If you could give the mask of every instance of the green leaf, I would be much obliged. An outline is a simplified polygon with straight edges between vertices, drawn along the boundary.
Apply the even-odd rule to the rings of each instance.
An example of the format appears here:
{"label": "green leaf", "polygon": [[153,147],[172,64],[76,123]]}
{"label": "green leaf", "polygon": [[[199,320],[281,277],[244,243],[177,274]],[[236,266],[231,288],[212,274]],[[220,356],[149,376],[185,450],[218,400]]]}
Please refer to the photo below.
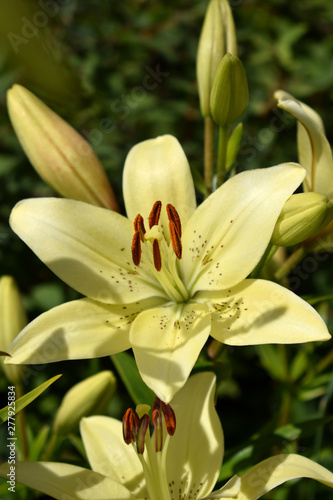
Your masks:
{"label": "green leaf", "polygon": [[[39,386],[23,396],[15,401],[15,409],[14,413],[17,414],[21,410],[28,405],[34,400],[43,392],[53,383],[63,375],[60,374],[53,377]],[[8,411],[9,405],[0,410],[0,426],[4,422],[8,420]],[[9,407],[14,411],[13,405]]]}
{"label": "green leaf", "polygon": [[111,355],[111,359],[130,396],[136,405],[144,403],[153,406],[155,395],[144,383],[138,371],[134,358],[129,354],[125,352],[122,352],[117,354]]}
{"label": "green leaf", "polygon": [[272,345],[259,345],[261,346],[256,346],[256,350],[260,358],[261,363],[270,375],[275,379],[283,381],[287,379],[288,375],[285,360],[281,351],[278,346]]}
{"label": "green leaf", "polygon": [[236,158],[238,153],[243,130],[243,124],[239,123],[234,129],[228,141],[227,150],[226,167],[227,171],[231,168]]}

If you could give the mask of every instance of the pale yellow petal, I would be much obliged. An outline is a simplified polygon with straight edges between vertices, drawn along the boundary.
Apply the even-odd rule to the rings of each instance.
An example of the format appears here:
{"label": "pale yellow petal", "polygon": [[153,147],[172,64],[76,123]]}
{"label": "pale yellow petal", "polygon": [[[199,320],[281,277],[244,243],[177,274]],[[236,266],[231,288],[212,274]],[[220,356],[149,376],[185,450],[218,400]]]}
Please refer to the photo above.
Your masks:
{"label": "pale yellow petal", "polygon": [[130,333],[130,339],[139,371],[144,381],[155,393],[160,399],[168,403],[175,394],[185,383],[210,332],[210,315],[204,304],[174,304],[145,311],[139,315],[133,323]]}
{"label": "pale yellow petal", "polygon": [[210,493],[214,486],[218,477],[222,463],[224,448],[224,439],[220,420],[215,409],[215,374],[204,372],[191,376],[185,385],[171,401],[171,405],[176,415],[176,431],[174,435],[169,441],[166,456],[166,466],[168,483],[172,485],[173,492],[181,492],[180,498],[191,498],[190,491],[197,498],[201,498]]}
{"label": "pale yellow petal", "polygon": [[241,479],[236,475],[234,475],[223,487],[218,490],[216,490],[211,493],[206,497],[202,500],[210,500],[222,498],[237,498],[237,494],[239,493],[241,485]]}
{"label": "pale yellow petal", "polygon": [[80,429],[84,444],[90,464],[93,470],[109,477],[115,481],[124,485],[134,496],[142,498],[147,497],[145,482],[142,466],[132,445],[128,445],[124,442],[122,430],[122,422],[112,418],[101,416],[95,416],[81,419]]}
{"label": "pale yellow petal", "polygon": [[173,204],[180,216],[184,225],[196,208],[196,200],[194,186],[189,165],[183,150],[177,139],[169,134],[141,142],[132,148],[127,157],[125,164],[123,176],[123,189],[126,211],[129,219],[133,220],[139,212],[144,218],[148,227],[148,216],[156,200],[162,202],[161,223],[168,234],[168,220],[165,208],[168,203]]}
{"label": "pale yellow petal", "polygon": [[269,491],[287,481],[298,478],[308,478],[316,480],[325,484],[330,487],[333,487],[333,474],[325,468],[309,459],[295,454],[288,455],[278,455],[265,460],[256,465],[241,476],[241,488],[239,493],[235,498],[238,500],[256,500]]}
{"label": "pale yellow petal", "polygon": [[[119,500],[135,500],[135,497],[122,485],[107,477],[96,472],[69,464],[46,462],[16,462],[15,467],[15,478],[17,482],[35,490],[42,492],[57,500],[110,500],[113,498]],[[8,480],[8,473],[9,465],[6,463],[0,466],[0,476]]]}
{"label": "pale yellow petal", "polygon": [[128,219],[110,210],[97,207],[79,201],[60,199],[45,198],[25,200],[15,205],[10,218],[11,227],[19,236],[54,273],[69,285],[87,297],[106,303],[121,303],[132,302],[156,295],[163,295],[159,287],[147,282],[139,276],[132,261],[131,250],[132,237],[134,232],[132,224]]}
{"label": "pale yellow petal", "polygon": [[196,299],[208,305],[212,313],[212,319],[211,336],[221,342],[231,345],[251,345],[273,343],[282,343],[286,344],[329,340],[330,336],[326,325],[318,313],[309,304],[287,289],[270,281],[247,279],[238,285],[221,292],[201,292],[196,295]]}
{"label": "pale yellow petal", "polygon": [[260,259],[266,249],[269,242],[277,219],[285,202],[302,181],[305,175],[305,169],[297,164],[285,164],[274,167],[243,172],[230,179],[225,183],[201,204],[190,219],[185,229],[183,240],[183,257],[180,263],[184,276],[185,283],[192,294],[200,290],[219,290],[235,285],[248,276]]}
{"label": "pale yellow petal", "polygon": [[153,307],[160,303],[160,300],[146,301],[131,304],[115,306],[95,302],[89,299],[82,299],[75,301],[69,302],[54,308],[42,314],[24,328],[11,344],[9,350],[12,357],[8,359],[7,363],[22,364],[41,364],[70,359],[80,359],[100,357],[120,352],[130,348],[129,337],[129,331],[132,323],[136,316],[150,305]]}

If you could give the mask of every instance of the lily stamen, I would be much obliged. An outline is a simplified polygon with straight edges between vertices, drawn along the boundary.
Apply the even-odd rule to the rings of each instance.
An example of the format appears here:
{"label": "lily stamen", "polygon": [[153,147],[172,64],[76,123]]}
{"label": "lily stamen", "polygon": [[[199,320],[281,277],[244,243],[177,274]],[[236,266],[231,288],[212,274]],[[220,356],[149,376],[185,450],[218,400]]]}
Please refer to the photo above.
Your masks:
{"label": "lily stamen", "polygon": [[158,224],[160,217],[161,209],[162,205],[161,201],[156,201],[153,206],[148,218],[149,226],[150,230],[154,225],[158,225]]}
{"label": "lily stamen", "polygon": [[170,221],[169,224],[169,230],[173,249],[178,259],[181,259],[182,255],[182,245],[179,233],[178,232],[176,224],[172,221]]}
{"label": "lily stamen", "polygon": [[158,241],[157,239],[154,239],[153,244],[153,257],[155,269],[158,271],[160,271],[162,266],[161,254]]}
{"label": "lily stamen", "polygon": [[132,253],[132,258],[134,265],[138,266],[140,264],[141,260],[141,238],[140,231],[136,231],[134,234],[132,241],[131,249]]}
{"label": "lily stamen", "polygon": [[179,238],[181,238],[182,233],[180,216],[175,208],[172,204],[167,204],[166,208],[169,221],[174,223],[176,227],[177,233],[178,231]]}
{"label": "lily stamen", "polygon": [[134,224],[134,228],[135,232],[139,232],[140,234],[141,241],[144,242],[144,235],[146,232],[145,228],[144,223],[143,217],[139,214],[135,217]]}

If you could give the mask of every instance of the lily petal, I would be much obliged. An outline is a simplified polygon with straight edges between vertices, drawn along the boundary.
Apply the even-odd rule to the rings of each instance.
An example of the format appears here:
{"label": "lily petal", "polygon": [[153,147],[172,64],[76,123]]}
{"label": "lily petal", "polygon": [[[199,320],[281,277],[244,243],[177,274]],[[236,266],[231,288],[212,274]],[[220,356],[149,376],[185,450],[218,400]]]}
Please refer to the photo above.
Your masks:
{"label": "lily petal", "polygon": [[166,456],[166,465],[168,484],[172,483],[172,488],[179,498],[202,498],[212,490],[218,477],[222,462],[224,449],[224,439],[221,424],[215,409],[214,399],[215,395],[215,374],[204,372],[191,376],[187,383],[176,395],[172,400],[171,405],[177,415],[176,430],[175,434],[169,441]]}
{"label": "lily petal", "polygon": [[168,403],[174,395],[185,383],[210,332],[210,315],[207,308],[204,304],[189,304],[174,304],[142,312],[134,321],[130,333],[130,340],[140,374],[145,382],[161,400]]}
{"label": "lily petal", "polygon": [[168,229],[168,221],[165,209],[167,203],[174,205],[180,216],[182,223],[185,224],[196,208],[196,200],[194,186],[189,164],[182,148],[176,138],[170,135],[166,135],[144,141],[134,146],[129,153],[126,160],[123,175],[123,191],[126,210],[129,219],[133,220],[139,212],[146,220],[156,200],[162,201],[161,224]]}
{"label": "lily petal", "polygon": [[9,364],[32,363],[40,364],[71,359],[84,359],[105,356],[123,351],[130,348],[129,337],[129,331],[134,318],[149,304],[153,306],[160,303],[161,299],[148,300],[124,306],[116,306],[99,303],[89,299],[81,299],[60,305],[39,316],[24,328],[11,344],[9,350],[12,357],[7,359]]}
{"label": "lily petal", "polygon": [[25,200],[18,203],[13,209],[10,220],[11,227],[20,237],[53,272],[69,285],[87,297],[106,303],[121,303],[132,302],[156,295],[164,296],[161,289],[147,282],[143,278],[139,277],[132,261],[131,250],[131,244],[133,233],[133,227],[128,219],[110,210],[97,207],[82,202],[71,200],[46,198]]}
{"label": "lily petal", "polygon": [[241,488],[239,493],[236,498],[238,500],[256,500],[269,491],[286,481],[298,478],[311,478],[323,483],[328,486],[333,487],[333,474],[325,468],[309,459],[295,454],[288,455],[278,455],[265,460],[253,467],[241,476]]}
{"label": "lily petal", "polygon": [[333,192],[333,166],[332,151],[325,134],[321,119],[310,107],[299,101],[289,94],[283,91],[279,91],[274,94],[278,100],[278,106],[288,112],[297,119],[299,123],[298,132],[298,147],[299,161],[307,169],[307,176],[304,184],[307,191],[314,191],[326,194]]}
{"label": "lily petal", "polygon": [[123,485],[137,498],[147,498],[147,494],[142,466],[133,447],[125,444],[122,432],[122,425],[121,421],[111,418],[102,416],[95,416],[81,419],[80,430],[89,462],[93,470],[109,477],[118,483]]}
{"label": "lily petal", "polygon": [[229,345],[252,345],[272,343],[281,343],[285,344],[327,340],[331,337],[324,322],[318,313],[309,304],[287,289],[270,281],[247,279],[238,285],[222,292],[201,292],[196,295],[196,299],[211,304],[212,320],[211,336],[219,341]]}
{"label": "lily petal", "polygon": [[210,500],[222,498],[237,498],[237,496],[240,490],[241,484],[241,478],[236,475],[234,475],[223,487],[218,490],[214,491],[202,500]]}
{"label": "lily petal", "polygon": [[262,256],[269,242],[277,219],[285,202],[302,181],[305,175],[305,169],[297,164],[286,163],[281,165],[265,169],[247,171],[239,174],[230,179],[225,183],[202,203],[188,222],[183,239],[183,257],[181,264],[187,288],[192,295],[199,290],[217,290],[233,286],[248,276]]}
{"label": "lily petal", "polygon": [[[15,479],[17,482],[46,494],[57,500],[109,500],[111,491],[113,497],[122,500],[135,500],[135,497],[122,485],[107,477],[93,471],[69,464],[46,462],[17,462],[15,465]],[[9,465],[4,463],[0,468],[0,476],[8,480]]]}

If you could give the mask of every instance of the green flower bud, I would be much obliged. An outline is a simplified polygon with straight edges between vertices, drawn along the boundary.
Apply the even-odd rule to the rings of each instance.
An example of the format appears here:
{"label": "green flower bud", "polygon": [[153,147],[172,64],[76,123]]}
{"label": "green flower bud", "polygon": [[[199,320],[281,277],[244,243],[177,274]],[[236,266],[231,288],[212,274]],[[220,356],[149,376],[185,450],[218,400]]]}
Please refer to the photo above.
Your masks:
{"label": "green flower bud", "polygon": [[73,386],[66,394],[56,414],[54,422],[54,429],[57,434],[66,434],[76,430],[81,419],[86,416],[94,414],[102,413],[113,395],[116,387],[116,379],[111,371],[102,371],[96,375],[92,376]]}
{"label": "green flower bud", "polygon": [[118,206],[104,169],[90,146],[83,137],[32,93],[20,85],[15,85],[7,92],[7,100],[10,119],[20,142],[31,163],[41,177],[54,189],[64,197],[83,201],[94,205],[117,210]]}
{"label": "green flower bud", "polygon": [[218,67],[214,81],[210,101],[212,117],[217,124],[221,127],[230,126],[238,120],[247,108],[249,100],[249,94],[246,73],[243,65],[239,58],[230,54],[226,54],[223,58]]}
{"label": "green flower bud", "polygon": [[319,232],[332,220],[333,214],[333,204],[327,200],[325,195],[318,193],[309,192],[292,195],[285,204],[275,226],[271,241],[274,245],[287,246],[291,246],[300,243]]}
{"label": "green flower bud", "polygon": [[229,4],[227,0],[211,0],[207,9],[199,41],[197,56],[197,75],[198,87],[201,111],[204,117],[211,116],[210,107],[210,96],[216,72],[219,64],[223,56],[227,53],[237,55],[237,46],[236,33],[232,13]]}
{"label": "green flower bud", "polygon": [[[7,352],[9,346],[14,339],[18,334],[28,323],[26,313],[23,307],[21,297],[15,281],[11,276],[2,276],[0,280],[0,351]],[[5,364],[1,363],[5,374],[9,381],[16,383],[20,381],[20,367],[15,365]],[[0,359],[4,359],[2,356]]]}

